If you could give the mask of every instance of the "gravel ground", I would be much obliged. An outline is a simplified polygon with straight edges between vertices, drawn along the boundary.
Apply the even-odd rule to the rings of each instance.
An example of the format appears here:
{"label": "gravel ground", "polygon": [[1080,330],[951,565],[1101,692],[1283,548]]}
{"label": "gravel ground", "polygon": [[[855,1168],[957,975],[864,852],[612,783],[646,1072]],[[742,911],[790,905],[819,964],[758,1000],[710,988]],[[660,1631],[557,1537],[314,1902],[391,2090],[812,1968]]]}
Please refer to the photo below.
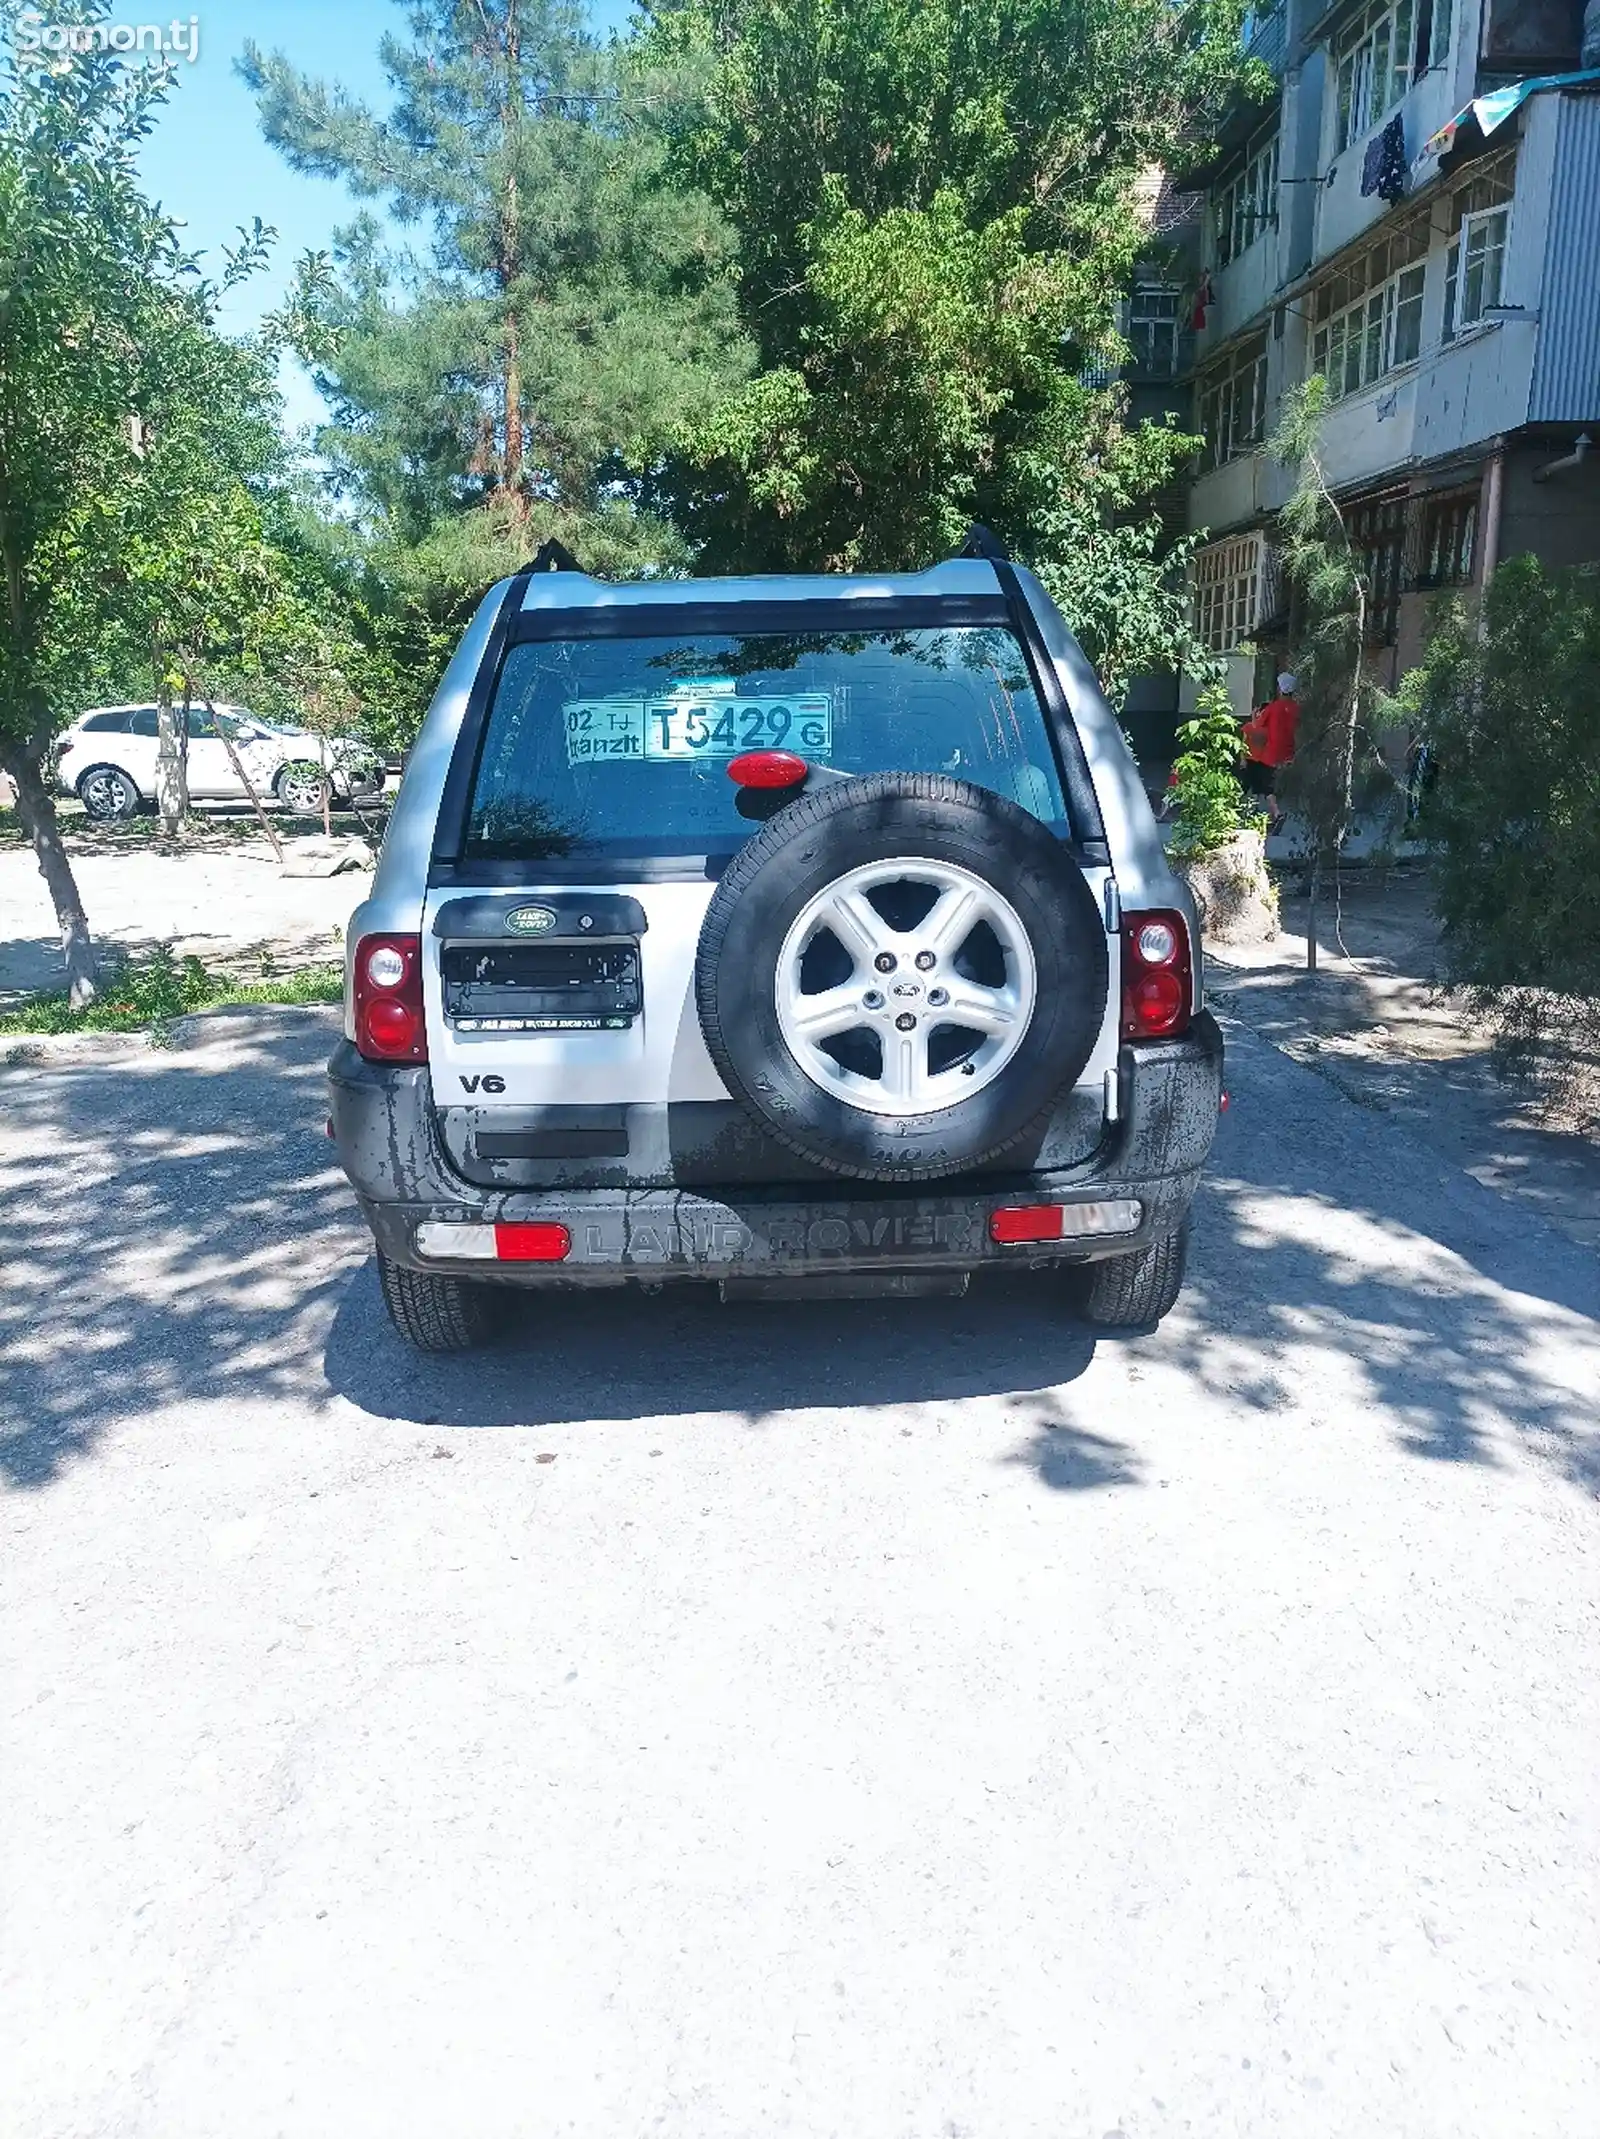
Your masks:
{"label": "gravel ground", "polygon": [[960,1302],[729,1309],[674,1295],[561,1304],[490,1356],[425,1363],[390,1336],[353,1208],[319,1131],[326,1016],[251,1013],[200,1021],[201,1045],[102,1065],[0,1072],[7,1600],[0,1635],[6,1793],[0,2126],[13,2139],[556,2139],[826,2139],[1168,2139],[1594,2139],[1600,2100],[1596,1619],[1600,1261],[1247,1032],[1231,1031],[1233,1105],[1202,1202],[1192,1289],[1159,1334],[1094,1344],[1044,1282],[1016,1277]]}
{"label": "gravel ground", "polygon": [[[265,842],[209,845],[175,853],[129,845],[73,853],[74,871],[96,941],[139,954],[170,944],[180,956],[195,953],[209,965],[231,966],[247,953],[270,954],[279,965],[334,961],[340,957],[345,922],[370,887],[371,873],[351,871],[329,878],[285,878]],[[19,995],[64,987],[60,942],[47,892],[31,850],[17,846],[0,850],[0,1006]]]}

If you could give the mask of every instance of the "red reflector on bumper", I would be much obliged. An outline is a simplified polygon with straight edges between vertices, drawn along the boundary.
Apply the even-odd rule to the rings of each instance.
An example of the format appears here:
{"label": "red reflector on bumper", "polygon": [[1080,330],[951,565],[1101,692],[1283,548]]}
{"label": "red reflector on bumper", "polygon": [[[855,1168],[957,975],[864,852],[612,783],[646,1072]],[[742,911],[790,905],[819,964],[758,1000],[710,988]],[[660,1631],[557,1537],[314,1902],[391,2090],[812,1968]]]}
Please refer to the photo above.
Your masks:
{"label": "red reflector on bumper", "polygon": [[1063,1205],[1002,1208],[991,1213],[989,1224],[991,1238],[998,1244],[1012,1244],[1061,1238],[1063,1234]]}
{"label": "red reflector on bumper", "polygon": [[506,1261],[558,1262],[564,1260],[570,1252],[571,1242],[569,1230],[564,1225],[552,1223],[501,1223],[494,1226],[496,1259]]}
{"label": "red reflector on bumper", "polygon": [[1111,1199],[1060,1204],[1004,1207],[990,1213],[989,1232],[995,1244],[1008,1245],[1132,1233],[1143,1223],[1144,1206],[1137,1197],[1117,1197]]}

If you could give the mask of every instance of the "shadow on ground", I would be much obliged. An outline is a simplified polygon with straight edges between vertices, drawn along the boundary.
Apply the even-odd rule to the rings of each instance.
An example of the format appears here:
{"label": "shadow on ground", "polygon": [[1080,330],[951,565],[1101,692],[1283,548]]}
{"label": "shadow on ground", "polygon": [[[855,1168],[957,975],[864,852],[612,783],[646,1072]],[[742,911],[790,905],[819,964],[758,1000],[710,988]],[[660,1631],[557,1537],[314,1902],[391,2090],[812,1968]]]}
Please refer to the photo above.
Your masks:
{"label": "shadow on ground", "polygon": [[208,1043],[194,1051],[138,1053],[0,1071],[0,1470],[15,1485],[47,1484],[70,1458],[88,1453],[108,1426],[183,1401],[251,1396],[313,1402],[326,1393],[319,1353],[339,1293],[366,1250],[346,1184],[324,1135],[323,1066],[335,1032],[336,1012],[220,1011],[198,1022]]}
{"label": "shadow on ground", "polygon": [[1207,1384],[1269,1411],[1299,1398],[1313,1364],[1336,1365],[1407,1450],[1429,1459],[1493,1465],[1519,1443],[1586,1488],[1600,1488],[1600,1259],[1446,1161],[1397,1125],[1353,1105],[1321,1078],[1229,1023],[1229,1082],[1236,1102],[1221,1131],[1200,1208],[1201,1230],[1189,1298],[1198,1312],[1164,1332],[1173,1358]]}
{"label": "shadow on ground", "polygon": [[[877,1405],[1047,1391],[1079,1378],[1093,1358],[1094,1339],[1072,1323],[1062,1286],[1027,1272],[998,1274],[960,1300],[722,1305],[711,1287],[680,1286],[650,1296],[607,1291],[530,1296],[515,1302],[512,1328],[498,1345],[469,1357],[418,1357],[391,1338],[370,1263],[346,1291],[329,1336],[325,1365],[331,1386],[361,1408],[382,1416],[457,1427],[544,1425],[576,1419],[622,1419],[705,1412],[740,1414],[756,1422],[775,1411],[818,1406]],[[1126,1452],[1107,1442],[1107,1465],[1125,1463]]]}
{"label": "shadow on ground", "polygon": [[[1140,1457],[1068,1393],[1094,1355],[1053,1280],[1007,1272],[960,1301],[723,1307],[699,1289],[530,1300],[519,1332],[500,1350],[463,1359],[424,1360],[403,1347],[383,1318],[364,1230],[323,1135],[323,1070],[334,1014],[252,1010],[198,1019],[201,1047],[110,1062],[0,1072],[0,1469],[14,1486],[43,1487],[119,1423],[184,1403],[221,1406],[207,1425],[225,1435],[228,1403],[274,1401],[304,1418],[342,1398],[371,1416],[443,1427],[511,1427],[709,1411],[760,1423],[790,1408],[1005,1399],[1044,1482],[1066,1490],[1138,1480]],[[1594,1418],[1600,1381],[1600,1262],[1248,1034],[1231,1036],[1234,1101],[1201,1204],[1191,1287],[1180,1313],[1143,1345],[1234,1402],[1267,1411],[1295,1403],[1325,1368],[1333,1431],[1389,1432],[1418,1457],[1491,1465],[1517,1444],[1582,1484],[1600,1485]]]}

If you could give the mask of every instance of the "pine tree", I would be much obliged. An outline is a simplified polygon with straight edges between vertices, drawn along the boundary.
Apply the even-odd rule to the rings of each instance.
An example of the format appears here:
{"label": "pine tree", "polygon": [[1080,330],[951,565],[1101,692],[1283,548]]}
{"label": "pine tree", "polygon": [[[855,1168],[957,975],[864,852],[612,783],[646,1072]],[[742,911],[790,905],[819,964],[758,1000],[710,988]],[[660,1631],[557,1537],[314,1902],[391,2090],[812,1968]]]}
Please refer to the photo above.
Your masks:
{"label": "pine tree", "polygon": [[369,213],[338,235],[339,277],[306,305],[317,331],[306,337],[337,419],[320,440],[348,489],[395,536],[418,542],[454,511],[484,503],[507,541],[526,542],[531,520],[568,534],[587,526],[605,553],[670,553],[671,535],[639,513],[649,475],[676,423],[745,369],[729,277],[729,236],[704,196],[663,180],[664,153],[652,125],[653,91],[618,44],[602,45],[566,0],[412,0],[406,40],[387,36],[380,52],[394,95],[386,118],[252,45],[241,62],[268,136],[297,171],[343,179],[359,198],[382,201],[423,239],[420,260],[398,252]]}

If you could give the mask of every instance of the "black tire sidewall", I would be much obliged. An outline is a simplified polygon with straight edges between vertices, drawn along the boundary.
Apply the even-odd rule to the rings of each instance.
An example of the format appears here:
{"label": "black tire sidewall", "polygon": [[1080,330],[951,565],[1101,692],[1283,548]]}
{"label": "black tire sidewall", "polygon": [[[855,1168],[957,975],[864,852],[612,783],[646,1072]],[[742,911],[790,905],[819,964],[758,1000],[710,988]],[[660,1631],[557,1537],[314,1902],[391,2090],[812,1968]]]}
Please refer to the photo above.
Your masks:
{"label": "black tire sidewall", "polygon": [[[783,812],[733,864],[708,909],[696,971],[702,1026],[714,1060],[730,1090],[787,1145],[832,1170],[881,1179],[933,1179],[983,1163],[1018,1141],[1050,1111],[1089,1060],[1103,1025],[1108,977],[1107,943],[1098,907],[1069,849],[1028,813],[983,789],[938,775],[880,775],[825,790]],[[951,863],[985,879],[1014,909],[1031,942],[1037,975],[1036,1005],[1028,1033],[998,1076],[966,1101],[930,1114],[896,1117],[871,1114],[816,1085],[792,1054],[779,1025],[774,983],[777,955],[798,913],[821,888],[850,870],[877,861],[918,859]]]}

